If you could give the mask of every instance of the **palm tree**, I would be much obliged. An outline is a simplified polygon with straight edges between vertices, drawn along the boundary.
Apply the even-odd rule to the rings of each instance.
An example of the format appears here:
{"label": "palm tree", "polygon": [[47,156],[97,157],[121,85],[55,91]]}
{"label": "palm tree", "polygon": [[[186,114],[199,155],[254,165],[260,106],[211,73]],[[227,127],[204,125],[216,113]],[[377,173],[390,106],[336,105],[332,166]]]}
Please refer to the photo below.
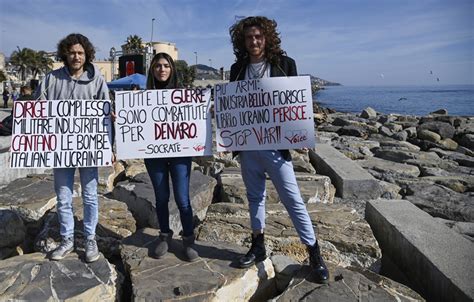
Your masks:
{"label": "palm tree", "polygon": [[44,51],[36,51],[32,61],[31,69],[33,76],[35,80],[37,76],[39,74],[44,74],[48,72],[52,69],[53,61],[49,55]]}
{"label": "palm tree", "polygon": [[18,50],[13,51],[13,52],[10,58],[10,62],[12,65],[17,67],[21,75],[21,80],[23,81],[25,80],[27,71],[29,71],[32,65],[33,59],[35,55],[35,51],[29,48],[25,48],[21,49],[18,46]]}
{"label": "palm tree", "polygon": [[142,53],[144,46],[143,48],[143,43],[142,38],[137,35],[131,35],[127,37],[126,43],[124,47],[125,52],[128,54],[138,54]]}

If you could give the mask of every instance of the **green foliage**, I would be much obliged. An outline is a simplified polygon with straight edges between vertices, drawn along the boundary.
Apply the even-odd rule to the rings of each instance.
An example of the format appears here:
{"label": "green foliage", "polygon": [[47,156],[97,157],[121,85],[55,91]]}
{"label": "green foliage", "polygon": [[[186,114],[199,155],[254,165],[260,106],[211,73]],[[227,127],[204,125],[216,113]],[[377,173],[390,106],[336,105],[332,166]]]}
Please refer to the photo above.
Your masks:
{"label": "green foliage", "polygon": [[22,48],[24,49],[19,49],[14,51],[10,57],[10,63],[17,68],[20,73],[21,77],[21,80],[25,80],[27,71],[31,70],[31,66],[32,66],[34,61],[35,51],[29,48]]}
{"label": "green foliage", "polygon": [[142,53],[144,48],[142,38],[137,35],[131,35],[127,37],[126,44],[124,47],[124,50],[126,54],[140,54]]}
{"label": "green foliage", "polygon": [[17,68],[20,73],[22,81],[26,80],[26,76],[27,72],[31,72],[34,78],[41,73],[47,73],[52,69],[53,61],[48,54],[44,51],[36,51],[29,48],[22,48],[14,51],[10,58],[10,63]]}
{"label": "green foliage", "polygon": [[178,60],[174,62],[176,66],[178,79],[181,84],[185,87],[192,87],[194,81],[196,76],[196,71],[195,67],[189,67],[185,60]]}

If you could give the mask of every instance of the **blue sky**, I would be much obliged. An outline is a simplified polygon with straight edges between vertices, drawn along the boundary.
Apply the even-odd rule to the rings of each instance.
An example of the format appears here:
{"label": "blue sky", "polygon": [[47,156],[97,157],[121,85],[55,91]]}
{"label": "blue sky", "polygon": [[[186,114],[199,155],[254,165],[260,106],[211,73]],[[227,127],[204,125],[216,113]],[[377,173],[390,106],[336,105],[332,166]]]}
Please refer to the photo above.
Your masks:
{"label": "blue sky", "polygon": [[234,60],[228,30],[238,16],[263,15],[275,19],[282,37],[282,48],[297,61],[299,73],[307,73],[346,85],[405,85],[474,84],[474,0],[400,0],[396,1],[380,0],[367,1],[345,0],[340,1],[294,0],[229,1],[225,0],[175,0],[168,1],[146,0],[91,0],[73,1],[51,0],[0,0],[0,51],[8,57],[17,46],[39,50],[54,51],[58,41],[71,32],[80,32],[89,37],[98,50],[97,58],[107,58],[111,47],[119,48],[129,34],[137,34],[147,41],[151,39],[151,24],[154,17],[154,40],[174,42],[179,50],[179,58],[193,65],[195,61],[194,51],[198,53],[198,63],[209,65],[211,58],[213,67],[224,67],[227,71]]}

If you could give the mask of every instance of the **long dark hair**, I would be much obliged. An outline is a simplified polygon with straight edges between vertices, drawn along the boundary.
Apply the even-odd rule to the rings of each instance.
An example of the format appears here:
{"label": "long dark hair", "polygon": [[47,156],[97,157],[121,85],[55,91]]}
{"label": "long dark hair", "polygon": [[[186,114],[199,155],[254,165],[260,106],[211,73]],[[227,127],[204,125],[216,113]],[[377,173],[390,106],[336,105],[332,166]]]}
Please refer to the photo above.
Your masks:
{"label": "long dark hair", "polygon": [[[152,60],[148,71],[147,84],[147,89],[171,89],[180,88],[179,86],[177,74],[175,64],[173,60],[170,55],[166,53],[160,52],[155,55]],[[171,72],[169,77],[166,82],[160,82],[155,79],[153,71],[156,66],[160,58],[164,58],[169,64],[171,68]]]}
{"label": "long dark hair", "polygon": [[59,42],[57,48],[57,55],[59,59],[67,65],[67,57],[69,50],[73,45],[80,44],[84,49],[86,57],[86,63],[92,63],[95,57],[95,49],[91,42],[90,42],[88,38],[81,34],[77,33],[70,34]]}
{"label": "long dark hair", "polygon": [[247,61],[249,58],[248,52],[245,45],[245,30],[250,27],[255,26],[259,27],[262,31],[265,38],[265,58],[272,64],[278,64],[281,56],[286,54],[281,48],[281,40],[277,31],[277,23],[275,20],[271,20],[263,16],[252,16],[241,20],[232,25],[229,30],[233,47],[234,54],[237,62]]}

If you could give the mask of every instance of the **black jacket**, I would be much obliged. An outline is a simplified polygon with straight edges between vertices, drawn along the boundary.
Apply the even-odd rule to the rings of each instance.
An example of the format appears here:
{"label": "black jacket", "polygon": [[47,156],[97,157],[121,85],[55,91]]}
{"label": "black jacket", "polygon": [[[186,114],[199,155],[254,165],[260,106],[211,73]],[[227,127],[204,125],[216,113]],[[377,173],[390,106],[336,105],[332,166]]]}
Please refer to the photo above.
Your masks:
{"label": "black jacket", "polygon": [[[270,76],[271,77],[297,76],[297,70],[295,61],[291,58],[286,56],[281,56],[280,61],[278,65],[271,65]],[[230,76],[230,82],[237,81],[245,79],[245,75],[246,69],[249,63],[248,60],[244,62],[238,62],[234,63],[231,67]],[[279,150],[285,160],[290,161],[291,157],[289,150]],[[238,151],[233,152],[233,156],[235,156],[240,152]]]}

